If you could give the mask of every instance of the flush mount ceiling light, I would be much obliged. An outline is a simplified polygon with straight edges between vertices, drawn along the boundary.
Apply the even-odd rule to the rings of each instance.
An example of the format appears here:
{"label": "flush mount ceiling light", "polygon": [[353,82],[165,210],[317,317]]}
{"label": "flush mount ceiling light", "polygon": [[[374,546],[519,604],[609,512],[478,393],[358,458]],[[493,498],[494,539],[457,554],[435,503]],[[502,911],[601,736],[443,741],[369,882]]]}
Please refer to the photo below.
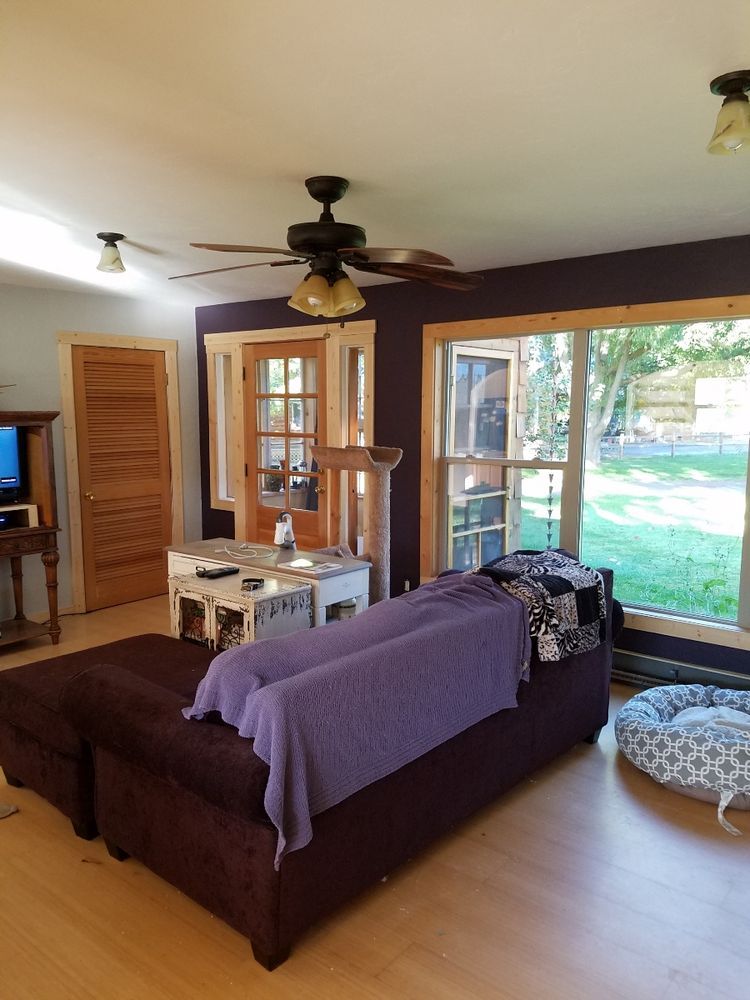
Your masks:
{"label": "flush mount ceiling light", "polygon": [[104,232],[97,233],[97,238],[104,241],[104,245],[99,262],[97,266],[98,270],[106,272],[124,272],[125,268],[123,263],[117,246],[117,242],[124,239],[124,235],[120,233]]}
{"label": "flush mount ceiling light", "polygon": [[750,103],[746,94],[750,89],[750,70],[741,70],[725,74],[714,79],[710,85],[711,92],[725,97],[718,115],[716,128],[707,148],[708,153],[723,155],[735,153],[744,147],[750,145]]}

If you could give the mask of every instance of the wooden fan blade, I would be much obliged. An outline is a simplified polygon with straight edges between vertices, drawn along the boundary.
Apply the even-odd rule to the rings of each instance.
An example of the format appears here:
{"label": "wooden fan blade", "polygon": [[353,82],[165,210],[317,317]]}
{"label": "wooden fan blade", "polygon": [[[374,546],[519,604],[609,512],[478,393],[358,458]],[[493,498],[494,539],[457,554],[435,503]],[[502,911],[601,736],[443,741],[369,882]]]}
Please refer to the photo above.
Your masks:
{"label": "wooden fan blade", "polygon": [[351,266],[356,269],[370,273],[382,274],[412,280],[422,281],[453,290],[470,290],[478,286],[483,280],[480,276],[464,272],[448,270],[444,268],[424,266],[425,265],[378,263],[374,264],[353,262]]}
{"label": "wooden fan blade", "polygon": [[356,260],[369,263],[395,263],[452,266],[453,262],[449,259],[439,254],[421,249],[386,248],[361,247],[363,248],[342,248],[338,250],[339,256],[346,257],[346,262],[352,263]]}
{"label": "wooden fan blade", "polygon": [[191,247],[224,252],[237,252],[235,253],[248,252],[274,254],[296,257],[302,256],[288,249],[265,247],[228,244],[198,243],[190,243]]}
{"label": "wooden fan blade", "polygon": [[256,267],[269,266],[282,266],[306,263],[308,261],[301,259],[295,260],[274,261],[266,262],[260,262],[214,269],[177,275],[168,277],[168,280],[173,280],[229,271]]}

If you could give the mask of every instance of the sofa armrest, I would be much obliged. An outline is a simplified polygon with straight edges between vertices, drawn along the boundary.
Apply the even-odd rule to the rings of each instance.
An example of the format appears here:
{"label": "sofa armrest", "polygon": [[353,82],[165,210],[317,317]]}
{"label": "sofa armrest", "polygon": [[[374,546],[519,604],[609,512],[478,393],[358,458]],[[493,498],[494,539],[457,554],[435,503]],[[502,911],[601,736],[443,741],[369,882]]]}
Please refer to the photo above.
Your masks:
{"label": "sofa armrest", "polygon": [[67,681],[61,697],[61,711],[82,737],[95,747],[104,749],[127,760],[173,785],[187,789],[209,802],[242,818],[268,823],[263,804],[269,768],[253,751],[253,741],[239,737],[235,729],[221,723],[185,719],[180,711],[191,704],[188,700],[120,667],[109,664],[100,664]]}

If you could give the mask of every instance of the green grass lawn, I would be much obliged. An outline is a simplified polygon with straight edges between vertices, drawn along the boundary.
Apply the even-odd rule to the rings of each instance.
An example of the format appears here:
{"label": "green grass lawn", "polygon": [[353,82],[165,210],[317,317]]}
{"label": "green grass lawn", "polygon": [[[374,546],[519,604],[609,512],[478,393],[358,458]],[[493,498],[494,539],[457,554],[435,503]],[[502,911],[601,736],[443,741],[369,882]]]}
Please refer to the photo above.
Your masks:
{"label": "green grass lawn", "polygon": [[[599,468],[589,468],[586,472],[581,557],[588,565],[609,565],[615,572],[615,596],[624,603],[647,606],[736,621],[744,508],[747,455],[720,455],[716,453],[693,456],[640,456],[634,459],[605,459]],[[547,507],[544,496],[530,496],[524,491],[521,545],[525,548],[544,548],[547,543]],[[555,524],[552,545],[557,545],[558,532]],[[534,479],[527,484],[534,490]]]}

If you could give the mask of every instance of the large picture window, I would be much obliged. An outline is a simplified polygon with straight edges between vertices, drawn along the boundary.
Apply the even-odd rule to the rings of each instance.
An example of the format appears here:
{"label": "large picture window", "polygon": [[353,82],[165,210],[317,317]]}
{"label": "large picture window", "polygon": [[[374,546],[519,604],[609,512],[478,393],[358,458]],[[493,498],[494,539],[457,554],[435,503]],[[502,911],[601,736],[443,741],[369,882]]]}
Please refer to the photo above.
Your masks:
{"label": "large picture window", "polygon": [[611,565],[617,574],[619,599],[630,605],[736,622],[738,617],[750,425],[750,319],[733,321],[654,325],[592,330],[590,340],[581,555],[584,561]]}
{"label": "large picture window", "polygon": [[[426,326],[424,332],[423,385],[430,388],[423,399],[421,570],[425,579],[445,567],[470,568],[515,548],[566,547],[590,565],[609,565],[615,570],[617,595],[626,606],[631,626],[665,633],[750,647],[750,543],[746,517],[750,426],[750,318],[750,297],[732,301],[705,300]],[[732,641],[730,628],[740,628],[744,635]]]}

